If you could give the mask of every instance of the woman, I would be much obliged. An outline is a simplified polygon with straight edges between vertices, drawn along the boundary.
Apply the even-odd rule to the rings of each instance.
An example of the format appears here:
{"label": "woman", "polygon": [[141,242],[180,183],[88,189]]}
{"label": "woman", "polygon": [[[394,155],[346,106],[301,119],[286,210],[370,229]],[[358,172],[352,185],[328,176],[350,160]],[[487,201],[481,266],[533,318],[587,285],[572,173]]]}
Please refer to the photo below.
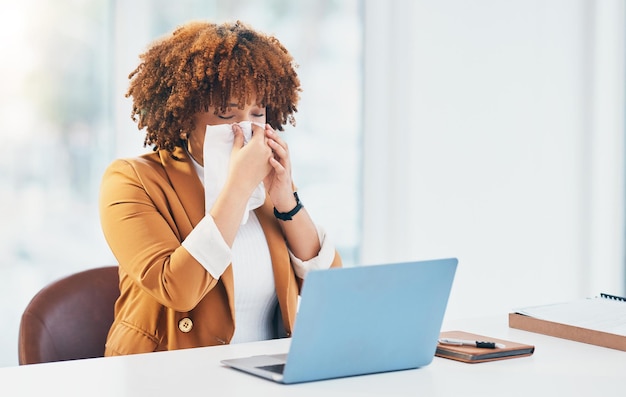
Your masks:
{"label": "woman", "polygon": [[153,152],[136,158],[115,160],[106,171],[101,186],[100,209],[101,222],[106,239],[119,264],[121,294],[115,306],[115,319],[108,336],[105,355],[110,356],[259,340],[290,335],[294,325],[299,289],[308,270],[341,266],[340,257],[322,229],[314,224],[294,191],[289,148],[278,133],[288,121],[293,125],[300,88],[292,57],[277,39],[258,32],[239,22],[220,24],[193,22],[179,28],[171,35],[154,43],[141,57],[141,63],[131,75],[127,96],[133,99],[132,117],[146,133],[144,145],[153,146]]}

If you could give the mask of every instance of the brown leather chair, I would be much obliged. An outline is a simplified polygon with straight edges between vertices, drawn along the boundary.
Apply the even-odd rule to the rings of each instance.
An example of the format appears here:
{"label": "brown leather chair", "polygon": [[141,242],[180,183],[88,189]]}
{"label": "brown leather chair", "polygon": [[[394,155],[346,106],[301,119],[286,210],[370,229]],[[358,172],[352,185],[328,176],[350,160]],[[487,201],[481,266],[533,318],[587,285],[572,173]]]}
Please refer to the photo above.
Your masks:
{"label": "brown leather chair", "polygon": [[51,283],[38,292],[27,306],[21,318],[18,341],[20,365],[87,358],[100,357],[104,355],[106,337],[113,320],[115,302],[119,295],[119,279],[117,266],[110,266],[91,269],[79,272]]}

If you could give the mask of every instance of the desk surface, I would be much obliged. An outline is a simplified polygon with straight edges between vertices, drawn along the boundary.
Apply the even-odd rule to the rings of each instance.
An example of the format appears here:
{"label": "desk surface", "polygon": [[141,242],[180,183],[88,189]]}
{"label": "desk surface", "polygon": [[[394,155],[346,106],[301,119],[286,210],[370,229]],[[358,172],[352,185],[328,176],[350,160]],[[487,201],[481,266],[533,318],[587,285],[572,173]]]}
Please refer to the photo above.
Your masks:
{"label": "desk surface", "polygon": [[626,352],[579,343],[509,328],[506,316],[480,319],[446,321],[442,330],[461,330],[536,345],[534,356],[486,363],[466,364],[437,357],[425,368],[291,385],[281,385],[221,366],[220,359],[260,354],[284,353],[289,347],[289,339],[117,357],[92,359],[14,367],[0,368],[0,380],[3,390],[12,390],[14,395],[75,395],[104,396],[181,395],[238,396],[246,395],[271,396],[473,396],[565,396],[569,395],[622,396],[626,394]]}

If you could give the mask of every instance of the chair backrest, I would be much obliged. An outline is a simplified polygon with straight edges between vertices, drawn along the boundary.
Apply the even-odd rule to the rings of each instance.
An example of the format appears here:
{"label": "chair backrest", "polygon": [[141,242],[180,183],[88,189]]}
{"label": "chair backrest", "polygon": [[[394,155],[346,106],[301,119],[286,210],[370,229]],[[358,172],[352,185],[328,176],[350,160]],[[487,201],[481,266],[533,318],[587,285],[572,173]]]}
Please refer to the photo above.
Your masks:
{"label": "chair backrest", "polygon": [[98,357],[103,357],[106,338],[114,317],[114,304],[119,295],[119,278],[117,266],[90,269],[76,273],[49,284],[36,294],[27,306],[21,318],[18,341],[19,365]]}

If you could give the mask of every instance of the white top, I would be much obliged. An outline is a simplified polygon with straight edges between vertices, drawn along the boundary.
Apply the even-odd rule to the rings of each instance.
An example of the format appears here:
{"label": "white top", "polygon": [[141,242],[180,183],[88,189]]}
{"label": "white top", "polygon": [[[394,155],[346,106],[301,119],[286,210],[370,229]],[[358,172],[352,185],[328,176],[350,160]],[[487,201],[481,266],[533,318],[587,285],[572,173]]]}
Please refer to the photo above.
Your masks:
{"label": "white top", "polygon": [[263,233],[261,226],[254,212],[250,211],[249,217],[246,223],[240,226],[232,247],[233,261],[233,270],[235,297],[236,327],[231,343],[237,343],[271,339],[275,337],[272,320],[277,301],[271,259],[268,246],[264,238],[259,238]]}

